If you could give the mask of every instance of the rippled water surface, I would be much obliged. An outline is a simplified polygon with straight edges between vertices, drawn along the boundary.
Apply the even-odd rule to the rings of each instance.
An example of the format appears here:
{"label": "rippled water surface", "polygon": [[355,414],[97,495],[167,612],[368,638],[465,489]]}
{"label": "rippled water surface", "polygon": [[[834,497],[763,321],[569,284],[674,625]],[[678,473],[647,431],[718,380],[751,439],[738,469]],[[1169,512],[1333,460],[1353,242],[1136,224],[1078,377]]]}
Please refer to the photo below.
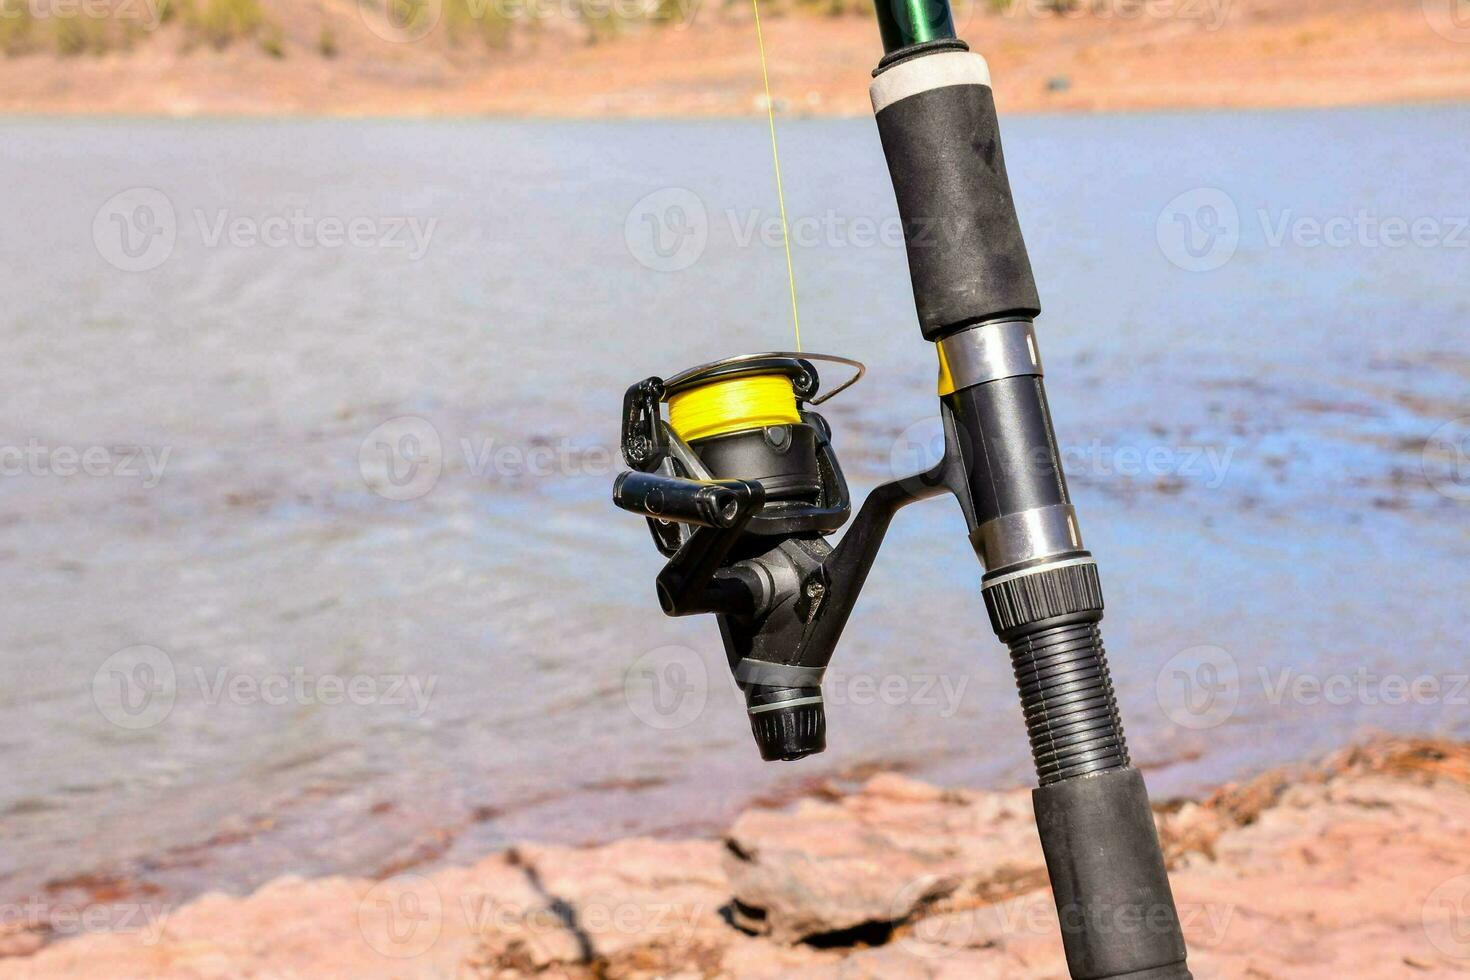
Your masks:
{"label": "rippled water surface", "polygon": [[[281,873],[375,872],[472,857],[519,838],[573,841],[713,830],[745,803],[891,766],[941,780],[996,786],[1026,783],[1029,762],[1008,668],[978,601],[979,572],[954,505],[931,501],[899,518],[835,661],[828,753],[793,766],[758,762],[711,622],[657,616],[651,581],[660,564],[642,524],[608,505],[620,395],[629,382],[732,352],[792,345],[783,251],[764,234],[775,212],[763,123],[95,122],[0,122],[6,209],[0,246],[1,436],[0,571],[4,583],[0,880],[13,895],[141,882],[172,892],[246,888]],[[1453,467],[1424,470],[1425,439],[1470,411],[1470,235],[1463,230],[1470,110],[1442,109],[1018,119],[1006,123],[1008,158],[1046,309],[1040,324],[1052,400],[1088,542],[1101,560],[1110,607],[1106,630],[1132,744],[1156,789],[1173,794],[1338,745],[1364,729],[1462,733],[1470,691],[1451,692],[1466,660],[1470,493]],[[828,412],[855,492],[920,464],[934,436],[933,355],[917,334],[887,178],[870,121],[786,121],[781,132],[806,346],[865,359],[872,373]],[[1314,244],[1300,220],[1438,221],[1435,242],[1392,247],[1354,230],[1346,244]],[[649,701],[638,664],[679,668],[697,704]],[[404,451],[443,470],[400,486],[382,479],[382,453]],[[1377,698],[1384,675],[1444,680],[1435,697]],[[688,268],[671,234],[705,228],[708,241]],[[1208,272],[1214,232],[1240,230],[1230,260]],[[358,219],[367,238],[332,246],[329,221]],[[1314,697],[1299,678],[1342,681],[1348,697]],[[162,264],[149,265],[154,228],[174,230]],[[1198,225],[1183,253],[1174,214]]]}

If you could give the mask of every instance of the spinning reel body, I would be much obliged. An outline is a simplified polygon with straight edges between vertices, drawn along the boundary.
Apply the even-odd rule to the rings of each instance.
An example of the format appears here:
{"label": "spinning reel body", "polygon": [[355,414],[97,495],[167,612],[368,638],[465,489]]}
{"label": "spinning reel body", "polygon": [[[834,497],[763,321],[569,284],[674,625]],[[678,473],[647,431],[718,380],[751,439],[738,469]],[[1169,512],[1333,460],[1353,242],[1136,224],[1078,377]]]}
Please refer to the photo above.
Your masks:
{"label": "spinning reel body", "polygon": [[[632,386],[626,394],[621,448],[633,471],[620,477],[613,491],[616,505],[646,517],[656,546],[670,560],[656,579],[660,604],[669,616],[716,613],[732,674],[744,694],[754,737],[765,760],[794,760],[824,749],[826,725],[820,682],[899,496],[880,490],[871,499],[894,500],[892,509],[867,507],[836,549],[827,540],[851,515],[851,500],[826,420],[811,408],[857,381],[864,369],[858,362],[824,355],[769,353],[728,359],[687,371],[668,381],[653,377]],[[856,370],[851,379],[819,398],[820,378],[813,360],[838,362]],[[662,416],[661,403],[669,404],[669,419]]]}

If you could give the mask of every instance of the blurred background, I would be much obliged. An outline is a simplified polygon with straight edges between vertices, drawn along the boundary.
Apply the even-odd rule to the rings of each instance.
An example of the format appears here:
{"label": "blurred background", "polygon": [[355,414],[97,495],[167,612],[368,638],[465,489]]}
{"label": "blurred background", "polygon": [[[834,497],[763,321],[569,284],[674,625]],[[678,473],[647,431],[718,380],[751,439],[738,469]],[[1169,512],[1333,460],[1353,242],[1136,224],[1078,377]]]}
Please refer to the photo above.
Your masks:
{"label": "blurred background", "polygon": [[[0,0],[0,178],[7,190],[0,248],[0,569],[7,598],[0,634],[10,677],[0,698],[0,902],[186,901],[212,889],[240,895],[284,874],[379,876],[465,864],[522,839],[581,846],[632,836],[708,837],[753,803],[778,803],[889,771],[983,789],[1029,785],[1031,770],[1008,664],[978,601],[980,572],[954,506],[936,501],[901,515],[829,674],[829,751],[792,766],[758,760],[713,622],[659,616],[651,586],[660,564],[641,521],[611,509],[621,394],[634,381],[733,353],[794,345],[765,109],[776,112],[805,348],[863,359],[871,373],[827,410],[855,494],[931,463],[940,445],[932,353],[918,334],[891,188],[867,105],[866,80],[882,49],[864,0],[781,0],[762,7],[773,99],[766,100],[749,6],[704,0],[45,0]],[[1185,796],[1344,745],[1370,731],[1453,738],[1467,729],[1465,596],[1470,593],[1470,159],[1470,10],[1462,0],[976,0],[955,7],[960,34],[990,60],[1020,217],[1042,292],[1048,387],[1076,503],[1106,576],[1109,649],[1136,759],[1160,798]]]}

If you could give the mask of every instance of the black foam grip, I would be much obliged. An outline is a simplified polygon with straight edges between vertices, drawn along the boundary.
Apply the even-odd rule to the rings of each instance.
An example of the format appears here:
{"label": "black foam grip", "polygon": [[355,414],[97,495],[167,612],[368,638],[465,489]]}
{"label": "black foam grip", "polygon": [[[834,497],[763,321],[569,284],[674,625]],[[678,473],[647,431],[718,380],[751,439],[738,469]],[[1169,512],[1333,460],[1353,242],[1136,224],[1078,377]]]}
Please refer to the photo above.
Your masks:
{"label": "black foam grip", "polygon": [[1075,980],[1190,980],[1186,950],[1143,780],[1135,769],[1125,768],[1040,788],[1032,793],[1035,813],[1059,915],[1070,973]]}
{"label": "black foam grip", "polygon": [[1034,317],[1041,310],[1034,279],[1018,221],[1005,166],[992,90],[981,83],[947,86],[915,94],[885,107],[876,117],[903,225],[920,326],[926,339],[936,340],[958,327],[1008,314]]}

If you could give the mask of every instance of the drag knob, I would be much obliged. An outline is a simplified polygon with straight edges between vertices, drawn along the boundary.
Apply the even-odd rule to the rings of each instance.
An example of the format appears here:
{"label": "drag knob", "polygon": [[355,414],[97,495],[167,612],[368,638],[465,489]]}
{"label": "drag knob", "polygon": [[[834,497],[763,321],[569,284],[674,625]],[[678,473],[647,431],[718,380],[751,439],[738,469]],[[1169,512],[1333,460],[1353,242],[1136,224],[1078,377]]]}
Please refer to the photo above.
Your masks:
{"label": "drag knob", "polygon": [[778,702],[750,706],[752,732],[764,761],[793,761],[825,750],[826,727],[824,707],[819,691],[803,692],[804,696]]}

